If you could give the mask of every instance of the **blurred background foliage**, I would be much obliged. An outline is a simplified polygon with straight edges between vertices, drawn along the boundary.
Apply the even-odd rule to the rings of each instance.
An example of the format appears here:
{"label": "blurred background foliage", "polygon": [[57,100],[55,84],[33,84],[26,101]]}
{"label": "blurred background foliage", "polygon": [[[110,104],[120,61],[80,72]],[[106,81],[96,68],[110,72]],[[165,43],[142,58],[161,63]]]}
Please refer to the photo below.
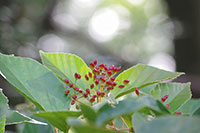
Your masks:
{"label": "blurred background foliage", "polygon": [[[200,97],[200,86],[199,82],[200,68],[200,22],[200,2],[197,0],[192,1],[182,0],[105,0],[0,0],[0,53],[9,54],[13,54],[25,57],[29,57],[40,61],[39,50],[50,52],[67,52],[76,54],[83,58],[88,63],[96,58],[101,62],[109,64],[121,65],[125,69],[138,63],[143,63],[147,64],[171,71],[185,71],[187,75],[175,80],[183,82],[191,81],[192,85],[193,97]],[[11,106],[24,102],[24,99],[0,76],[0,86],[9,97]]]}

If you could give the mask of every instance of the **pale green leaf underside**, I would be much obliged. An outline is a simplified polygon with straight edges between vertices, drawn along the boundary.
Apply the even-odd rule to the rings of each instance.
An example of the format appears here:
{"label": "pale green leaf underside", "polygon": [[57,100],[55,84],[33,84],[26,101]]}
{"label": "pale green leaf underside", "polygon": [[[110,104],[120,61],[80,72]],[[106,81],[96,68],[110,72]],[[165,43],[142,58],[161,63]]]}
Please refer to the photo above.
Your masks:
{"label": "pale green leaf underside", "polygon": [[134,130],[139,130],[136,128],[140,128],[144,123],[149,121],[148,116],[147,114],[139,113],[141,112],[137,112],[133,114],[131,118],[132,118],[132,125],[134,128]]}
{"label": "pale green leaf underside", "polygon": [[186,103],[182,106],[182,107],[177,110],[178,111],[179,111],[184,115],[188,115],[193,116],[191,115],[196,115],[200,116],[200,99],[191,99]]}
{"label": "pale green leaf underside", "polygon": [[123,84],[123,80],[125,80],[125,79],[130,81],[128,85],[126,85],[123,89],[117,88],[112,91],[112,93],[115,97],[119,97],[126,94],[134,91],[136,87],[137,88],[140,88],[151,84],[158,83],[162,81],[169,80],[173,79],[183,74],[183,73],[174,72],[170,72],[156,68],[151,66],[140,64],[137,65],[132,67],[124,71],[120,74],[117,76],[116,81],[119,84]]}
{"label": "pale green leaf underside", "polygon": [[137,125],[136,123],[134,130],[135,128],[136,133],[198,133],[200,130],[200,125],[199,127],[200,119],[199,117],[193,117],[175,116],[167,116],[165,117],[160,117],[155,119],[150,122],[145,122],[142,124]]}
{"label": "pale green leaf underside", "polygon": [[43,125],[47,125],[46,123],[40,122],[29,117],[22,114],[18,112],[13,110],[9,110],[6,115],[6,125],[18,124],[23,123],[29,123]]}
{"label": "pale green leaf underside", "polygon": [[35,115],[40,117],[46,120],[54,126],[60,130],[64,132],[67,132],[68,131],[70,127],[67,123],[66,120],[67,122],[67,118],[72,117],[76,117],[76,118],[80,116],[82,114],[79,112],[68,111],[64,111],[62,112],[44,112],[34,113]]}
{"label": "pale green leaf underside", "polygon": [[65,89],[63,83],[53,74],[54,73],[39,63],[33,60],[26,58],[11,56],[0,54],[0,70],[3,74],[6,79],[7,80],[23,95],[36,105],[38,107],[42,110],[49,111],[67,110],[69,105],[69,97],[66,97],[64,94]]}
{"label": "pale green leaf underside", "polygon": [[56,75],[62,79],[62,80],[67,79],[71,82],[74,82],[75,80],[74,74],[77,73],[79,73],[82,77],[80,81],[79,79],[76,85],[78,88],[85,89],[89,87],[89,84],[87,80],[86,81],[84,75],[89,73],[87,72],[91,72],[91,70],[85,63],[81,58],[75,55],[67,53],[46,53],[42,51],[40,51],[41,56],[43,64],[45,65],[54,72],[55,72]]}
{"label": "pale green leaf underside", "polygon": [[171,82],[173,83],[162,83],[154,85],[152,85],[145,87],[139,90],[142,91],[144,93],[152,96],[159,100],[161,100],[162,97],[166,95],[168,95],[168,99],[163,103],[165,104],[169,104],[170,106],[169,110],[172,112],[174,112],[189,100],[191,97],[192,96],[190,88],[190,83],[175,83]]}

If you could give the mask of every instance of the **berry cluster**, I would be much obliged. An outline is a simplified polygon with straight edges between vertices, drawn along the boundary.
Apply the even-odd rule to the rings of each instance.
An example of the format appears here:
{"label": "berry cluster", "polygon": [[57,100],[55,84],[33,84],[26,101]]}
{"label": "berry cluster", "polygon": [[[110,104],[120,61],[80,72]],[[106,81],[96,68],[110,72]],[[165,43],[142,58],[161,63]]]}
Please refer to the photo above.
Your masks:
{"label": "berry cluster", "polygon": [[[121,69],[121,67],[116,67],[113,65],[109,67],[108,68],[106,64],[101,64],[97,65],[97,60],[95,60],[89,64],[89,66],[92,70],[92,72],[88,72],[88,74],[84,75],[84,80],[89,81],[87,82],[91,83],[88,87],[89,88],[81,88],[83,89],[77,88],[76,84],[78,79],[81,79],[81,75],[77,73],[74,74],[75,78],[75,82],[74,83],[70,83],[68,79],[65,79],[65,83],[69,86],[70,89],[71,87],[73,92],[71,94],[69,89],[68,88],[65,92],[66,95],[70,95],[72,99],[73,99],[71,103],[72,105],[76,103],[74,102],[78,102],[80,103],[82,102],[78,100],[85,97],[92,105],[95,101],[97,102],[101,102],[103,97],[107,97],[107,95],[109,92],[117,87],[120,88],[124,88],[125,86],[125,85],[129,84],[129,80],[125,80],[124,79],[123,84],[118,85],[116,84],[114,75],[116,75]],[[139,95],[139,91],[137,89],[136,94]]]}

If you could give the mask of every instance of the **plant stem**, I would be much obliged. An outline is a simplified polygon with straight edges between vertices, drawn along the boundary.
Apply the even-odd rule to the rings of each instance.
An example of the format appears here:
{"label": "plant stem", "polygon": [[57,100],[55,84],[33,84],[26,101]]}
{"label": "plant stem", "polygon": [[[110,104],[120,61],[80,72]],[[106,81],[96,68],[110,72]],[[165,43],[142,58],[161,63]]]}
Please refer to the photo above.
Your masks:
{"label": "plant stem", "polygon": [[122,124],[122,128],[124,128],[125,122],[122,116],[120,116],[120,119],[124,122]]}
{"label": "plant stem", "polygon": [[128,128],[124,128],[122,129],[118,129],[118,131],[127,131],[125,130],[130,131],[130,129]]}
{"label": "plant stem", "polygon": [[75,98],[76,101],[84,105],[88,106],[90,106],[86,104],[76,99]]}
{"label": "plant stem", "polygon": [[58,133],[58,129],[56,128],[54,128],[54,133]]}

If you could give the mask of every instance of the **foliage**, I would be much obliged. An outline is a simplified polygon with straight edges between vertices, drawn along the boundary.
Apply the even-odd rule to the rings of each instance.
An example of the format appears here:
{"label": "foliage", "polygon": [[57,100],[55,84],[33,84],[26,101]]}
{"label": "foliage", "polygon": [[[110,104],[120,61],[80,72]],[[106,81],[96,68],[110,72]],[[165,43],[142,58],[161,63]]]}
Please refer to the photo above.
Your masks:
{"label": "foliage", "polygon": [[[85,133],[92,132],[107,133],[116,132],[134,132],[138,133],[155,132],[188,132],[192,133],[198,132],[200,128],[197,123],[200,121],[200,101],[191,99],[190,83],[186,83],[162,82],[164,81],[171,80],[183,74],[183,73],[165,71],[148,65],[139,64],[128,69],[122,72],[117,76],[116,75],[121,71],[121,67],[116,67],[113,65],[109,67],[104,64],[98,64],[96,60],[90,63],[88,67],[81,58],[75,55],[66,53],[47,53],[40,51],[43,65],[31,59],[6,55],[0,54],[0,69],[2,76],[12,84],[20,93],[34,104],[40,111],[33,114],[48,121],[51,125],[55,127],[55,132],[81,132]],[[44,123],[25,116],[15,111],[11,111],[8,107],[8,101],[1,91],[0,96],[0,110],[1,130],[3,133],[5,124],[16,124],[26,122],[40,125]],[[36,127],[32,128],[31,125],[26,125],[27,130],[36,130]]]}

